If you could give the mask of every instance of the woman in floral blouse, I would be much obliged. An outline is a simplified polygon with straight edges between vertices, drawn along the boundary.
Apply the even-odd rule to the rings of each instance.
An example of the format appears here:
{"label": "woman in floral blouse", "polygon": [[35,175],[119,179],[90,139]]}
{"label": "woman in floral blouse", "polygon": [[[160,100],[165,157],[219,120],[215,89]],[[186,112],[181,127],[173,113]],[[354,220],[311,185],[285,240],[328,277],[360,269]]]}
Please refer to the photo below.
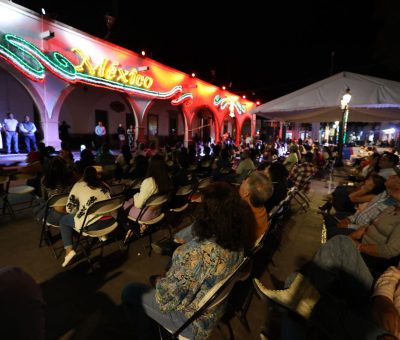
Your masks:
{"label": "woman in floral blouse", "polygon": [[[249,231],[253,229],[254,218],[248,205],[241,199],[237,190],[228,183],[216,182],[205,189],[202,195],[202,201],[199,215],[193,227],[194,236],[193,240],[177,248],[173,254],[171,267],[166,274],[157,281],[155,289],[141,284],[132,283],[127,285],[122,292],[122,300],[133,323],[134,327],[141,339],[154,339],[157,333],[156,322],[168,329],[173,331],[180,327],[196,310],[199,302],[215,284],[226,277],[244,257],[244,253],[249,249],[250,239]],[[199,318],[183,331],[182,335],[189,338],[202,339],[207,337],[222,315],[225,305],[220,305]]]}
{"label": "woman in floral blouse", "polygon": [[[86,211],[93,203],[111,198],[109,188],[105,183],[100,180],[95,168],[90,166],[85,169],[82,180],[78,181],[72,188],[68,198],[66,209],[68,214],[61,218],[60,223],[60,231],[66,253],[65,259],[62,265],[64,267],[68,265],[68,264],[77,253],[73,250],[72,239],[74,230],[78,231],[82,228]],[[108,227],[115,223],[115,220],[113,216],[90,216],[89,214],[88,219],[92,223],[88,226],[88,230],[100,230]]]}

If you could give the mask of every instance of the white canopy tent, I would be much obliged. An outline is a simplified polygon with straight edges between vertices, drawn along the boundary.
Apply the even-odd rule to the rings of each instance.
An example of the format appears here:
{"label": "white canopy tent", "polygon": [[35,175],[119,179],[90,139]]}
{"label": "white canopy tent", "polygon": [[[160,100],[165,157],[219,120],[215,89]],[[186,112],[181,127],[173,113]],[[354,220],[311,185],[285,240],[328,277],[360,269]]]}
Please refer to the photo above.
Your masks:
{"label": "white canopy tent", "polygon": [[352,96],[349,106],[349,122],[384,122],[400,121],[400,82],[393,81],[349,72],[342,72],[303,88],[254,108],[251,113],[273,120],[291,122],[332,122],[341,120],[342,112],[340,105],[341,99],[347,88],[350,89]]}

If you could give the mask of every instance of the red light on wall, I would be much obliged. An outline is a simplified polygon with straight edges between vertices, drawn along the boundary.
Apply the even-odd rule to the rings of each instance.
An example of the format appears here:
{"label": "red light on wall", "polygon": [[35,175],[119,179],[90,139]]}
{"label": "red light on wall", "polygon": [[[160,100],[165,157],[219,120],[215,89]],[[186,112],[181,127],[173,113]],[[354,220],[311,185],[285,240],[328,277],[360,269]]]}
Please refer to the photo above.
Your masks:
{"label": "red light on wall", "polygon": [[193,73],[191,73],[191,75],[193,78],[197,76],[196,75],[193,71]]}
{"label": "red light on wall", "polygon": [[142,56],[145,56],[146,55],[146,51],[142,50],[141,53]]}

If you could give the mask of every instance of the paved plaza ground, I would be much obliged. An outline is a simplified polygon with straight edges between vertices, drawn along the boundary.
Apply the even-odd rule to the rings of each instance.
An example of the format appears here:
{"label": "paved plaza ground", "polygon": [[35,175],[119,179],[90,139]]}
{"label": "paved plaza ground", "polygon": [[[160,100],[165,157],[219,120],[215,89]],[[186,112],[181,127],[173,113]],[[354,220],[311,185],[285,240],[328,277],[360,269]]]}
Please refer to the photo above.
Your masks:
{"label": "paved plaza ground", "polygon": [[[88,274],[89,266],[80,255],[73,264],[65,269],[61,267],[63,255],[57,261],[53,256],[48,246],[38,247],[41,224],[34,220],[31,209],[24,209],[14,220],[7,216],[0,216],[0,266],[18,266],[31,275],[41,287],[47,305],[46,316],[47,338],[52,339],[131,339],[132,326],[127,322],[121,308],[121,291],[128,282],[140,282],[147,283],[150,275],[161,273],[168,262],[168,257],[155,254],[147,256],[144,246],[148,239],[142,239],[132,242],[128,250],[122,253],[115,243],[107,244],[103,256],[102,267],[93,274]],[[322,218],[317,212],[323,196],[330,190],[328,182],[313,179],[310,192],[311,206],[305,213],[295,202],[292,208],[292,214],[285,225],[280,246],[273,256],[261,278],[266,285],[272,288],[276,282],[284,281],[286,276],[311,258],[320,246]],[[272,328],[273,323],[269,313],[268,302],[253,297],[247,316],[252,332],[248,333],[236,317],[230,321],[236,339],[258,339],[261,328]],[[211,339],[225,339],[226,329],[214,330]],[[155,234],[155,240],[166,236],[167,231],[160,231]],[[61,251],[62,243],[59,239],[55,246]]]}

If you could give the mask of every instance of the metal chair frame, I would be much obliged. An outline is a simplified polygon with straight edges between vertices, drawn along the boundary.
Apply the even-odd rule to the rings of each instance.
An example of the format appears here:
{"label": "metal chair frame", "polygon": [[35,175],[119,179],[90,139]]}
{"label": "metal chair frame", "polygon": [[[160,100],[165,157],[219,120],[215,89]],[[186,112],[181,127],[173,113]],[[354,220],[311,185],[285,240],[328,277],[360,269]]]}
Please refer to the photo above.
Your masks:
{"label": "metal chair frame", "polygon": [[52,196],[46,201],[45,212],[42,222],[42,228],[40,237],[39,246],[40,248],[45,240],[47,244],[51,246],[54,256],[57,260],[58,258],[53,244],[52,237],[50,230],[50,227],[59,228],[59,225],[52,224],[47,222],[48,215],[51,208],[57,206],[66,206],[68,199],[69,193],[63,193],[59,194],[56,194]]}
{"label": "metal chair frame", "polygon": [[[87,210],[83,222],[82,226],[78,232],[78,236],[76,244],[81,246],[83,252],[88,262],[93,270],[95,269],[92,261],[89,255],[93,245],[88,242],[88,247],[87,251],[81,242],[82,237],[89,238],[97,238],[109,235],[118,227],[118,221],[115,221],[115,223],[108,227],[100,230],[95,230],[91,231],[87,229],[91,224],[91,220],[87,219],[91,215],[95,217],[111,215],[112,213],[116,213],[123,205],[125,201],[125,196],[119,195],[105,200],[94,202]],[[104,242],[101,242],[101,256],[103,252]],[[119,247],[122,251],[122,247],[120,244]],[[118,241],[115,237],[113,241]]]}

